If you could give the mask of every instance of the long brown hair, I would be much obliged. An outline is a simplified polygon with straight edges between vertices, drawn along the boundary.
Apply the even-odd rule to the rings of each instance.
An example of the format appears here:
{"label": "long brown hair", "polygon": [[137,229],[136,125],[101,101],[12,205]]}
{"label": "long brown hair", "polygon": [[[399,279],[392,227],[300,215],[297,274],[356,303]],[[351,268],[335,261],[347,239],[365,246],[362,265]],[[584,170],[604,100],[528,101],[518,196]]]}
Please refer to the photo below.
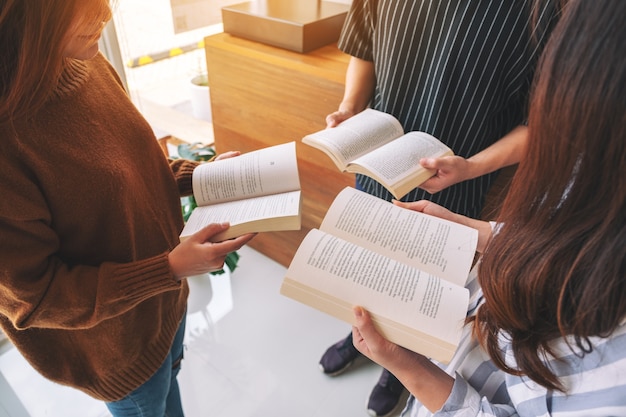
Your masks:
{"label": "long brown hair", "polygon": [[107,21],[112,17],[108,1],[102,0],[0,0],[0,121],[9,120],[27,115],[38,109],[47,99],[56,86],[64,65],[64,51],[73,30],[83,29],[85,25]]}
{"label": "long brown hair", "polygon": [[531,39],[540,44],[542,43],[543,36],[540,36],[545,32],[550,33],[553,29],[555,24],[559,21],[561,15],[569,0],[534,0],[529,3],[531,20]]}
{"label": "long brown hair", "polygon": [[[543,359],[552,354],[549,343],[556,338],[567,336],[571,347],[580,349],[583,355],[593,349],[590,337],[610,335],[626,316],[626,57],[624,52],[626,2],[619,0],[596,2],[580,0],[570,2],[546,47],[536,78],[529,116],[529,141],[527,153],[522,159],[498,219],[503,224],[485,252],[479,271],[479,278],[486,300],[475,318],[475,334],[498,366],[507,372],[526,376],[548,389],[565,390],[559,380]],[[500,330],[509,335],[517,365],[514,369],[506,363],[497,342]]]}

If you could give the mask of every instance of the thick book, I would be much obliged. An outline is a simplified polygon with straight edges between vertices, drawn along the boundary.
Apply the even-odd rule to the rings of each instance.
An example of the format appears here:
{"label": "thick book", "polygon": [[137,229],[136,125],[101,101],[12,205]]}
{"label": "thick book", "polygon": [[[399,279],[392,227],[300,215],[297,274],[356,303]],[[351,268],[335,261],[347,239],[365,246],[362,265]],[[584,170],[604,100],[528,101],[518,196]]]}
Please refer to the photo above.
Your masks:
{"label": "thick book", "polygon": [[459,343],[469,301],[469,291],[464,287],[474,259],[478,237],[478,230],[432,216],[402,208],[348,186],[338,194],[325,216],[319,229],[312,229],[301,243],[287,271],[280,288],[281,294],[349,323],[354,324],[353,307],[359,305],[368,310],[378,330],[389,340],[406,348],[445,363],[449,362]]}
{"label": "thick book", "polygon": [[332,128],[328,128],[305,136],[301,142],[325,152],[342,172],[359,173],[373,178],[385,187],[395,198],[399,199],[434,175],[435,171],[424,168],[418,163],[421,158],[431,157],[435,158],[448,155],[453,155],[453,151],[441,141],[428,133],[416,131],[405,133],[399,121],[392,115],[372,109],[366,109]]}
{"label": "thick book", "polygon": [[195,168],[192,179],[194,197],[198,206],[193,210],[180,235],[182,241],[211,223],[230,222],[230,228],[214,237],[213,241],[221,241],[249,233],[276,231],[299,230],[301,226],[301,191],[297,163],[295,141],[253,151],[234,157],[203,164]]}

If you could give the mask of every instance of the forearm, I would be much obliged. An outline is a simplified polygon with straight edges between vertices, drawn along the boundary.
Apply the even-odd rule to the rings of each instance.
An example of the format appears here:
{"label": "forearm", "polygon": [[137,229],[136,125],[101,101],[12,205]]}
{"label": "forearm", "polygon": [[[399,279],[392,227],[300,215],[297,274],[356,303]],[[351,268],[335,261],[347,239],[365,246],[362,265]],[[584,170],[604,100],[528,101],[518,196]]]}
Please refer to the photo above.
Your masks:
{"label": "forearm", "polygon": [[[515,408],[509,403],[497,403],[478,391],[458,372],[452,377],[438,366],[426,358],[420,355],[415,355],[410,363],[405,363],[396,370],[389,369],[400,380],[403,385],[415,398],[422,405],[435,415],[454,416],[495,417],[512,416],[517,415]],[[503,381],[497,390],[492,386],[493,392],[507,390]],[[488,381],[487,386],[492,384]]]}
{"label": "forearm", "polygon": [[355,114],[365,109],[371,101],[375,86],[375,79],[374,66],[373,62],[360,59],[352,56],[347,67],[346,75],[344,95],[338,110],[349,112]]}
{"label": "forearm", "polygon": [[454,379],[427,358],[421,355],[413,354],[409,363],[405,362],[395,368],[386,368],[391,372],[401,381],[403,385],[415,398],[433,413],[441,409],[448,399],[452,390]]}
{"label": "forearm", "polygon": [[456,222],[478,230],[478,241],[476,251],[479,253],[483,253],[488,244],[492,237],[493,231],[492,225],[489,222],[457,214],[458,218]]}
{"label": "forearm", "polygon": [[518,126],[499,140],[487,148],[467,159],[469,167],[468,174],[468,179],[476,178],[495,171],[504,167],[512,165],[519,162],[525,150],[527,138],[527,132],[528,128],[525,126]]}
{"label": "forearm", "polygon": [[427,200],[422,200],[414,202],[408,202],[394,201],[395,205],[411,210],[413,210],[461,224],[478,230],[478,242],[476,250],[480,253],[483,252],[492,236],[492,227],[490,223],[485,221],[476,219],[452,212],[437,204]]}

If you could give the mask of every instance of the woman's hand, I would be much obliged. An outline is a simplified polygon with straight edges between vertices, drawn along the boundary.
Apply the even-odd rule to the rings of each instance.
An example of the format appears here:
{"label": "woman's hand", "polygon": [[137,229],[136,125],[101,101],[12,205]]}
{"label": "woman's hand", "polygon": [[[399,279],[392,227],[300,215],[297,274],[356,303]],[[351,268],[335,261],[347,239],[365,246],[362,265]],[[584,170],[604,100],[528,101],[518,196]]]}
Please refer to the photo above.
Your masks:
{"label": "woman's hand", "polygon": [[436,203],[426,200],[421,200],[413,202],[404,202],[396,200],[393,200],[393,204],[400,207],[430,215],[440,218],[458,223],[464,224],[463,220],[466,217],[453,212]]}
{"label": "woman's hand", "polygon": [[326,122],[326,127],[329,128],[335,127],[344,121],[348,119],[356,114],[354,111],[338,110],[326,116],[325,120]]}
{"label": "woman's hand", "polygon": [[217,271],[223,268],[225,258],[229,253],[237,250],[250,241],[257,234],[248,234],[221,242],[215,243],[210,242],[212,237],[230,227],[228,223],[219,224],[215,223],[205,227],[182,242],[169,253],[168,257],[170,265],[170,269],[178,280],[182,279],[189,276],[202,274],[208,272]]}
{"label": "woman's hand", "polygon": [[223,153],[216,156],[213,160],[216,161],[230,158],[235,157],[240,155],[242,153],[239,151],[230,151]]}
{"label": "woman's hand", "polygon": [[436,171],[435,175],[424,182],[419,187],[432,194],[436,193],[455,184],[466,180],[472,178],[471,169],[471,163],[463,157],[457,156],[445,156],[438,158],[423,158],[418,162],[425,168]]}
{"label": "woman's hand", "polygon": [[478,230],[478,241],[476,251],[480,253],[483,253],[492,236],[492,230],[491,226],[488,222],[472,218],[455,213],[437,204],[427,200],[421,200],[414,202],[402,202],[394,199],[393,203],[397,206],[415,211],[418,211],[430,215],[457,223],[465,225]]}
{"label": "woman's hand", "polygon": [[377,330],[374,325],[368,312],[359,306],[352,308],[355,318],[355,324],[352,329],[354,347],[365,356],[375,362],[392,372],[396,367],[404,367],[406,361],[409,357],[417,354],[407,350],[385,339]]}
{"label": "woman's hand", "polygon": [[413,352],[389,341],[380,334],[375,327],[368,312],[359,306],[353,308],[355,320],[352,332],[354,345],[357,350],[370,359],[382,366],[390,372],[421,402],[432,412],[439,410],[450,395],[454,380],[436,365],[423,355]]}

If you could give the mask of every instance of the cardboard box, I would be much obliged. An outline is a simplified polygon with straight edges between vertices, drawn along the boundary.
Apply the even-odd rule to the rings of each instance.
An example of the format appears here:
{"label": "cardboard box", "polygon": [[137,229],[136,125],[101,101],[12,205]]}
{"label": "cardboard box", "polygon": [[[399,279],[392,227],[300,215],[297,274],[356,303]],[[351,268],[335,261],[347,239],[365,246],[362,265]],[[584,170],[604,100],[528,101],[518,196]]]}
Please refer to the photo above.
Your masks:
{"label": "cardboard box", "polygon": [[222,7],[222,16],[224,32],[247,39],[298,52],[304,53],[332,43],[337,42],[349,8],[349,4],[326,1],[306,0],[259,0]]}
{"label": "cardboard box", "polygon": [[228,0],[170,0],[172,12],[172,18],[175,34],[181,33],[221,23],[221,6],[228,5]]}

